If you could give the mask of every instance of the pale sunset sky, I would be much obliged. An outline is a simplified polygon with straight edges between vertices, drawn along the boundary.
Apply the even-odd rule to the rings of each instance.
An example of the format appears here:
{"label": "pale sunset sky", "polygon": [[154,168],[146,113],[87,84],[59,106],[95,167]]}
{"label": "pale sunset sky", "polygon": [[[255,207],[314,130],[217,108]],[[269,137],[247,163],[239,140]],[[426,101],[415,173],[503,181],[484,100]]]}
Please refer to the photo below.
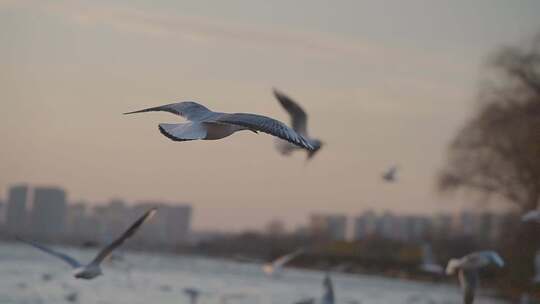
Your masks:
{"label": "pale sunset sky", "polygon": [[[290,228],[305,221],[310,211],[335,212],[354,216],[368,208],[407,213],[429,213],[462,207],[465,197],[441,197],[435,190],[435,177],[446,160],[445,150],[459,127],[473,114],[475,98],[487,57],[500,47],[524,42],[540,29],[540,1],[481,0],[477,1],[322,1],[316,0],[292,1],[12,1],[0,0],[0,135],[2,143],[0,157],[0,197],[5,198],[10,185],[24,181],[33,185],[58,185],[67,189],[70,202],[82,199],[99,204],[118,197],[129,201],[154,200],[191,203],[195,209],[194,228],[235,230],[261,227],[272,218],[282,218]],[[214,110],[228,112],[251,112],[267,115],[288,123],[288,116],[270,93],[274,86],[297,100],[309,114],[309,132],[328,144],[306,165],[304,152],[287,158],[276,153],[272,136],[242,132],[218,141],[172,142],[160,134],[156,125],[161,122],[181,122],[181,118],[163,112],[123,117],[122,112],[178,101],[195,100]],[[381,172],[395,163],[401,168],[399,183],[385,184],[380,179]]]}

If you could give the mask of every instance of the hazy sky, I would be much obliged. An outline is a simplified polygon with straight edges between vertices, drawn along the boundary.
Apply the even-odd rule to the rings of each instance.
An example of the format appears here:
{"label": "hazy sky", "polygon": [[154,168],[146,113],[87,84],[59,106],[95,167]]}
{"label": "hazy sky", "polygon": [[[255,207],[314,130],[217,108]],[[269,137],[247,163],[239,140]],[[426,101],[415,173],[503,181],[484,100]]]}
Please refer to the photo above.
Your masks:
{"label": "hazy sky", "polygon": [[[119,197],[130,201],[154,199],[192,203],[195,208],[195,227],[236,229],[258,227],[274,217],[284,218],[291,228],[304,221],[310,211],[335,211],[353,216],[367,208],[395,210],[399,212],[430,212],[460,206],[459,198],[440,198],[434,190],[434,178],[444,163],[446,147],[458,128],[470,115],[486,57],[502,45],[520,43],[540,29],[540,1],[430,1],[126,1],[0,1],[0,135],[2,142],[0,157],[0,197],[5,197],[8,185],[22,181],[42,185],[61,185],[67,189],[70,200],[84,199],[98,203]],[[306,165],[304,152],[287,159],[275,152],[271,136],[242,132],[220,141],[171,142],[157,131],[157,123],[182,120],[165,112],[123,117],[121,112],[183,100],[196,100],[218,111],[260,113],[288,122],[288,117],[270,93],[274,85],[300,102],[310,115],[309,131],[328,143],[315,159]],[[395,162],[402,168],[399,184],[382,184],[379,174]]]}

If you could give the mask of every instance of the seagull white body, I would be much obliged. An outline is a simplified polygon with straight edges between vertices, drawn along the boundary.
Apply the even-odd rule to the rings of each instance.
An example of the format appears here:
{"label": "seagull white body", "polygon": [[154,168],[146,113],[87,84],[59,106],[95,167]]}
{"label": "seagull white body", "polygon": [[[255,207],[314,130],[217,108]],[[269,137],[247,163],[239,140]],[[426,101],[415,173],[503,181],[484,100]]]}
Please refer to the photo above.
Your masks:
{"label": "seagull white body", "polygon": [[[310,151],[309,150],[307,156],[309,160],[312,157],[319,151],[323,144],[321,140],[309,137],[307,129],[307,114],[298,103],[286,95],[275,89],[273,91],[275,97],[290,116],[292,129],[294,130],[308,140],[308,142],[315,148]],[[294,145],[289,142],[282,140],[276,140],[276,147],[279,152],[284,155],[290,155],[293,151],[301,149],[296,145]]]}
{"label": "seagull white body", "polygon": [[395,182],[397,179],[397,170],[398,170],[397,166],[394,166],[390,168],[385,172],[383,173],[382,177],[384,181],[389,182]]}
{"label": "seagull white body", "polygon": [[120,237],[104,248],[99,252],[92,262],[86,265],[84,265],[69,255],[51,249],[47,247],[34,242],[26,241],[28,240],[18,239],[42,251],[58,258],[70,265],[74,269],[73,274],[76,279],[85,279],[89,280],[102,275],[102,271],[100,265],[107,257],[127,239],[131,237],[140,227],[148,219],[155,214],[156,210],[154,207],[153,209],[149,210],[130,226]]}
{"label": "seagull white body", "polygon": [[533,222],[540,223],[540,211],[538,210],[531,210],[524,214],[521,218],[523,222]]}
{"label": "seagull white body", "polygon": [[475,252],[458,259],[451,259],[448,263],[446,270],[447,275],[453,274],[458,270],[459,280],[464,296],[464,304],[473,304],[475,293],[479,281],[478,276],[478,271],[479,269],[488,265],[493,264],[499,267],[504,267],[504,260],[494,251],[478,251],[480,252]]}
{"label": "seagull white body", "polygon": [[265,116],[255,114],[243,113],[230,113],[215,112],[198,103],[190,101],[185,101],[145,109],[126,113],[123,114],[128,114],[158,111],[163,111],[175,114],[183,117],[189,121],[185,123],[167,124],[165,123],[159,124],[159,130],[165,136],[174,141],[209,140],[218,140],[229,136],[239,131],[248,130],[252,131],[256,133],[260,131],[282,139],[304,149],[311,150],[315,149],[308,140],[281,122]]}
{"label": "seagull white body", "polygon": [[420,269],[425,272],[435,274],[442,274],[444,273],[444,269],[440,264],[436,263],[431,247],[429,244],[424,244],[422,247],[422,264],[420,265]]}
{"label": "seagull white body", "polygon": [[300,249],[286,255],[280,257],[274,261],[270,263],[265,264],[262,268],[263,272],[270,276],[274,276],[280,274],[284,266],[292,260],[304,252],[302,249]]}

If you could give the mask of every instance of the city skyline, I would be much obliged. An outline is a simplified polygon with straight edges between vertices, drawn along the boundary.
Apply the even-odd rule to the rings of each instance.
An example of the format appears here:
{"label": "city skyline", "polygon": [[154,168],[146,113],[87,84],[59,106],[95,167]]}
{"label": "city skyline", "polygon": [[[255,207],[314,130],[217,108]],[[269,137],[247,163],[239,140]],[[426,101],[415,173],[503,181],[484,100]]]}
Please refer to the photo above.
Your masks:
{"label": "city skyline", "polygon": [[0,204],[0,233],[10,237],[22,237],[37,240],[60,242],[70,241],[84,244],[91,243],[108,243],[116,236],[121,235],[133,220],[153,208],[158,208],[159,212],[134,239],[135,244],[139,243],[145,246],[160,245],[174,246],[187,243],[190,237],[192,208],[189,204],[181,203],[172,204],[160,201],[152,201],[138,202],[128,205],[122,200],[112,200],[102,205],[91,205],[81,202],[70,202],[65,189],[57,186],[53,187],[33,186],[25,184],[11,186],[8,191],[9,195],[6,200],[6,212],[3,211],[4,204]]}
{"label": "city skyline", "polygon": [[[253,231],[283,234],[309,233],[311,235],[325,235],[335,240],[354,240],[374,234],[391,239],[407,239],[407,235],[413,233],[418,240],[422,234],[413,230],[430,229],[445,224],[447,233],[469,235],[475,234],[479,224],[493,219],[498,220],[512,214],[510,210],[503,212],[495,212],[484,209],[479,210],[471,209],[451,212],[397,213],[387,209],[377,211],[373,209],[364,209],[352,214],[333,212],[323,212],[315,210],[305,210],[302,220],[288,226],[282,219],[269,216],[260,226],[234,230],[200,227],[193,225],[193,214],[192,205],[185,202],[178,202],[154,200],[141,200],[129,201],[119,198],[111,199],[97,204],[84,200],[71,200],[68,196],[68,191],[60,186],[37,186],[24,183],[9,186],[9,196],[5,198],[0,197],[0,224],[4,224],[5,231],[11,235],[27,233],[42,239],[53,239],[66,236],[66,231],[83,236],[88,239],[100,239],[104,234],[111,235],[120,233],[130,221],[130,217],[134,217],[153,207],[160,207],[160,222],[169,227],[174,220],[180,222],[167,230],[180,229],[178,235],[169,235],[166,239],[157,232],[148,230],[142,233],[148,240],[153,236],[162,242],[169,240],[175,242],[189,239],[188,230],[197,233],[241,233],[247,231]],[[498,224],[493,224],[494,229],[498,229]],[[498,234],[498,230],[490,234],[494,235]]]}
{"label": "city skyline", "polygon": [[[446,158],[446,148],[456,132],[473,111],[486,60],[502,46],[520,44],[539,29],[539,1],[523,1],[518,5],[504,1],[455,1],[444,3],[417,0],[404,2],[388,1],[375,2],[352,1],[330,6],[327,1],[272,2],[254,1],[219,3],[176,1],[150,4],[119,1],[113,4],[76,1],[0,1],[0,42],[0,65],[4,68],[0,123],[3,151],[0,157],[0,197],[6,197],[5,189],[14,182],[27,181],[32,184],[65,185],[73,199],[101,202],[114,198],[192,202],[197,211],[194,227],[233,230],[259,227],[271,217],[280,217],[289,227],[304,220],[306,210],[352,214],[367,208],[405,212],[458,210],[476,198],[440,197],[434,189],[435,179]],[[302,154],[287,159],[275,152],[271,137],[240,133],[218,142],[172,142],[158,134],[157,122],[177,122],[177,118],[162,113],[126,118],[120,113],[181,100],[197,100],[214,110],[261,113],[288,122],[288,118],[270,92],[274,86],[298,101],[310,115],[310,131],[328,143],[307,165]],[[391,185],[381,182],[380,173],[396,163],[401,169],[399,181]]]}

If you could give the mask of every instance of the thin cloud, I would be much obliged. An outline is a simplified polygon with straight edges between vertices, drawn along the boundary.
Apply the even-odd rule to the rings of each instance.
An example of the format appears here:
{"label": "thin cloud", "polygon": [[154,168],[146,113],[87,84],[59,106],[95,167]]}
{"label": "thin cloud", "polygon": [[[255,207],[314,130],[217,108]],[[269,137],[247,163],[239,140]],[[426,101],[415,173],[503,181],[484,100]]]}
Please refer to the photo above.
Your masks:
{"label": "thin cloud", "polygon": [[230,43],[239,44],[251,47],[269,47],[293,49],[303,52],[307,55],[326,56],[348,56],[353,57],[358,61],[372,61],[374,57],[396,66],[403,63],[403,58],[407,58],[408,65],[412,61],[417,63],[419,67],[429,67],[434,64],[443,65],[449,70],[457,68],[455,63],[446,63],[440,58],[431,57],[419,50],[387,47],[370,42],[363,42],[351,37],[332,35],[324,33],[285,29],[278,26],[267,27],[259,25],[236,24],[229,21],[208,18],[199,16],[171,15],[163,12],[149,11],[130,7],[107,4],[98,5],[94,3],[70,1],[61,2],[23,1],[8,1],[4,0],[0,6],[23,8],[37,10],[65,18],[81,26],[105,26],[118,31],[149,36],[158,39],[185,39],[194,43],[209,44]]}

